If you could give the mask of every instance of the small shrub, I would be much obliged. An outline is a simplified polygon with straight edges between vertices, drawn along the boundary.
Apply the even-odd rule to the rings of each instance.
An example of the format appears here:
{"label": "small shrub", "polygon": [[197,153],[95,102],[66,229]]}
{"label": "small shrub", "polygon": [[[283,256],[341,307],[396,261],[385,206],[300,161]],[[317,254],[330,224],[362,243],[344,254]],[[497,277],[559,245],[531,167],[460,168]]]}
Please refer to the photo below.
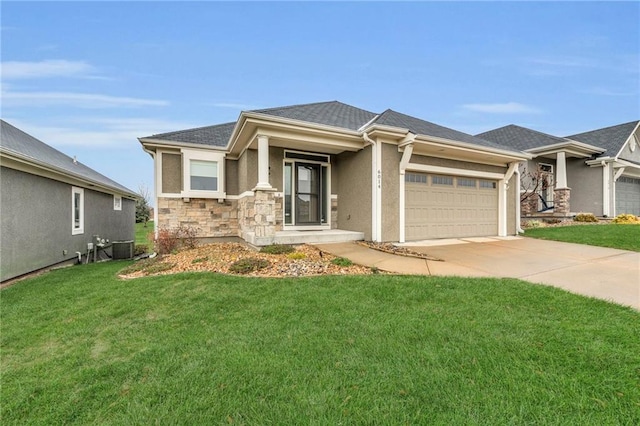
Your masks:
{"label": "small shrub", "polygon": [[562,222],[562,220],[558,218],[546,218],[545,220],[544,218],[544,223],[547,224],[558,224]]}
{"label": "small shrub", "polygon": [[352,261],[346,258],[342,257],[337,257],[331,260],[332,265],[333,264],[342,267],[347,267],[352,265],[353,263]]}
{"label": "small shrub", "polygon": [[209,259],[208,257],[204,257],[202,258],[197,258],[193,259],[191,263],[193,264],[202,263],[208,261]]}
{"label": "small shrub", "polygon": [[237,261],[231,264],[229,268],[230,272],[241,274],[247,274],[251,272],[263,269],[270,266],[270,262],[265,259],[253,258],[245,258]]}
{"label": "small shrub", "polygon": [[632,214],[621,214],[617,216],[612,220],[612,223],[619,224],[636,224],[640,223],[640,217],[638,217]]}
{"label": "small shrub", "polygon": [[165,228],[160,228],[158,231],[158,235],[154,242],[155,242],[156,251],[162,255],[177,252],[178,249],[184,247],[191,249],[196,248],[198,241],[197,236],[199,228],[186,225],[180,225],[179,227],[171,229]]}
{"label": "small shrub", "polygon": [[143,254],[148,253],[149,248],[148,245],[144,244],[136,244],[134,250],[134,256],[139,256]]}
{"label": "small shrub", "polygon": [[373,266],[369,269],[371,269],[371,273],[374,274],[379,274],[380,272],[379,268],[374,266]]}
{"label": "small shrub", "polygon": [[280,244],[273,244],[271,245],[265,246],[260,249],[261,254],[262,253],[273,254],[286,254],[291,253],[295,251],[294,247],[290,245]]}
{"label": "small shrub", "polygon": [[598,222],[598,220],[593,213],[580,213],[575,216],[573,220],[577,222],[594,223]]}
{"label": "small shrub", "polygon": [[522,227],[525,229],[532,229],[545,227],[545,225],[543,222],[536,220],[530,220],[522,223]]}
{"label": "small shrub", "polygon": [[287,258],[294,260],[297,260],[306,258],[306,254],[301,252],[294,252],[287,254]]}

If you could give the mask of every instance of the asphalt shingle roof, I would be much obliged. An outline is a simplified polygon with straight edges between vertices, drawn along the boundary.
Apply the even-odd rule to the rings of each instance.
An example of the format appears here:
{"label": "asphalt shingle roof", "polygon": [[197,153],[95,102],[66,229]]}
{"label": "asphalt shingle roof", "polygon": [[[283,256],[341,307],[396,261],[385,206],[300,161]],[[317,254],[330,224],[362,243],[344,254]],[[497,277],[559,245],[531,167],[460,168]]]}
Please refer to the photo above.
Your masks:
{"label": "asphalt shingle roof", "polygon": [[568,142],[567,139],[558,137],[533,130],[515,125],[510,125],[482,133],[475,136],[492,141],[499,144],[520,150],[526,150],[555,144]]}
{"label": "asphalt shingle roof", "polygon": [[388,109],[377,118],[373,123],[378,124],[407,129],[416,134],[437,137],[492,148],[507,150],[512,150],[508,146],[500,144],[445,127],[414,117],[407,115]]}
{"label": "asphalt shingle roof", "polygon": [[222,124],[197,128],[177,131],[149,136],[148,138],[171,141],[175,142],[199,144],[225,148],[237,122],[231,122]]}
{"label": "asphalt shingle roof", "polygon": [[[375,113],[336,101],[329,101],[272,108],[251,110],[247,112],[295,120],[302,122],[319,124],[353,131],[357,131],[367,124],[378,124],[407,129],[414,133],[468,143],[484,147],[514,151],[509,146],[500,144],[428,122],[424,120],[397,112],[390,109],[379,115]],[[226,123],[220,125],[204,127],[154,135],[147,138],[159,139],[176,142],[199,144],[226,148],[236,123]]]}
{"label": "asphalt shingle roof", "polygon": [[329,102],[323,102],[306,104],[264,109],[250,111],[250,112],[264,114],[319,124],[347,129],[356,131],[374,118],[377,114],[358,108],[336,101]]}
{"label": "asphalt shingle roof", "polygon": [[4,120],[0,120],[0,150],[3,152],[17,154],[22,157],[31,160],[36,163],[50,166],[72,176],[86,179],[108,188],[112,189],[116,192],[126,194],[132,196],[137,196],[134,192],[109,178],[101,174],[78,161],[77,163],[70,157],[8,123]]}
{"label": "asphalt shingle roof", "polygon": [[593,145],[605,148],[606,150],[606,155],[616,156],[639,122],[638,120],[631,122],[586,132],[568,136],[566,138]]}

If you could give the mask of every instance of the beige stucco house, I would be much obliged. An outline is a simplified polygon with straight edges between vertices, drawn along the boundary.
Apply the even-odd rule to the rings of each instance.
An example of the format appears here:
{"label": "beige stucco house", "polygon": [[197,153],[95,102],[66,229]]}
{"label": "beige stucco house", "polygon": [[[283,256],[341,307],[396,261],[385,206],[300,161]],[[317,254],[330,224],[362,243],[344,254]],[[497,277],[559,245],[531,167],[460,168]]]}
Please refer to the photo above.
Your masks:
{"label": "beige stucco house", "polygon": [[198,228],[198,235],[203,238],[239,237],[252,244],[290,243],[355,240],[359,239],[396,242],[440,238],[514,235],[519,227],[519,163],[533,157],[527,153],[390,110],[378,114],[335,101],[241,112],[236,122],[143,137],[139,139],[145,151],[153,157],[155,166],[155,222],[157,227],[170,228],[186,225]]}
{"label": "beige stucco house", "polygon": [[[640,215],[640,120],[562,137],[558,137],[515,125],[511,125],[479,134],[478,137],[530,153],[534,157],[522,165],[523,191],[530,189],[536,193],[523,201],[521,210],[524,216],[535,217],[553,216],[558,217],[571,217],[580,212],[589,212],[601,217],[613,217],[624,213]],[[532,174],[537,174],[544,184],[536,186],[528,184]]]}

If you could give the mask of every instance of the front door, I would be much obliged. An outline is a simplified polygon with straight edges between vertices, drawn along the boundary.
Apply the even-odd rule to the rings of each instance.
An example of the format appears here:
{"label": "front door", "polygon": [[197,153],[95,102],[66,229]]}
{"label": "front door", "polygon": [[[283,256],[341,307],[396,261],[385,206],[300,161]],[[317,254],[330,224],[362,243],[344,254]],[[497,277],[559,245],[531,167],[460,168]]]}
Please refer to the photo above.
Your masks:
{"label": "front door", "polygon": [[321,176],[321,166],[318,164],[295,162],[295,223],[298,225],[320,225],[322,217]]}

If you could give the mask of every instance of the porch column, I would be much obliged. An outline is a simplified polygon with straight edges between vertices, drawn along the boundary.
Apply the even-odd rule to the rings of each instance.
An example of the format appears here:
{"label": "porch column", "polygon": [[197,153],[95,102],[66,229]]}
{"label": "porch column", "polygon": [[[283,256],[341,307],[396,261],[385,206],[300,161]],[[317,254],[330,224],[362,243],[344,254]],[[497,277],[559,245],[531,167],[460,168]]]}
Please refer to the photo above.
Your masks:
{"label": "porch column", "polygon": [[556,181],[556,189],[562,189],[567,188],[566,162],[566,155],[564,151],[557,152],[556,167],[557,165]]}
{"label": "porch column", "polygon": [[262,135],[257,135],[258,143],[258,182],[255,189],[270,189],[272,188],[269,182],[269,140],[268,136]]}

